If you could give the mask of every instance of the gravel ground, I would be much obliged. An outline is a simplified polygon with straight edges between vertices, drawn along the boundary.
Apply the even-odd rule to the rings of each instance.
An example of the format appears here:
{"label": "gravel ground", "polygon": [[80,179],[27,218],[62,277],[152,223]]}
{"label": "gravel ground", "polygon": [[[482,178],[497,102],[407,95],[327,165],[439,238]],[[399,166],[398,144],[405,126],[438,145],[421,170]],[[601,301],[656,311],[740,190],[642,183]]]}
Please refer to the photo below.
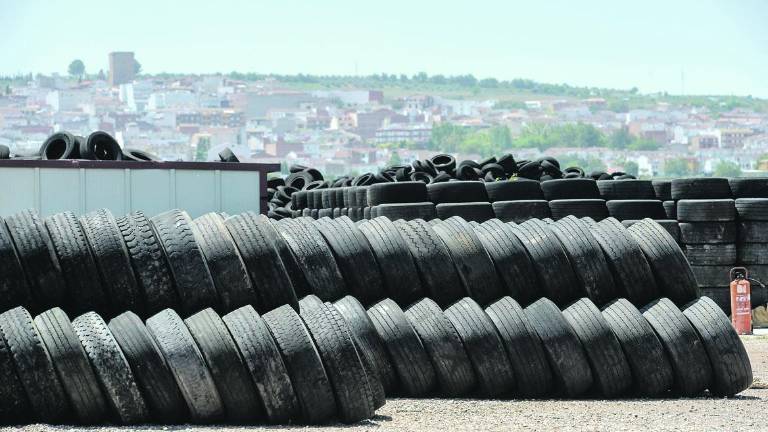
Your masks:
{"label": "gravel ground", "polygon": [[[743,337],[752,362],[755,380],[752,388],[731,399],[697,398],[693,399],[637,400],[633,399],[613,401],[591,400],[562,401],[558,400],[524,400],[502,401],[418,399],[390,399],[372,421],[349,426],[341,425],[312,428],[327,431],[438,431],[442,432],[465,431],[499,431],[522,430],[568,431],[572,430],[599,431],[633,430],[674,431],[765,431],[768,427],[764,413],[768,408],[768,336]],[[195,431],[216,430],[301,429],[297,427],[268,427],[226,428],[218,427],[152,427],[129,430],[191,430]],[[20,429],[30,431],[74,430],[69,427],[53,427],[45,425],[33,425]],[[92,428],[98,431],[124,431],[130,428]]]}

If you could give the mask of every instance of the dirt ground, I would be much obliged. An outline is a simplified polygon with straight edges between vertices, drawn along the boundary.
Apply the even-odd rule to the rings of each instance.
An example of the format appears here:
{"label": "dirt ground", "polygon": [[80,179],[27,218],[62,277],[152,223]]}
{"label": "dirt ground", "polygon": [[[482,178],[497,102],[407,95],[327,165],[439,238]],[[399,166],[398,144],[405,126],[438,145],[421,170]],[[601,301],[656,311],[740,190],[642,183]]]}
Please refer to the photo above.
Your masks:
{"label": "dirt ground", "polygon": [[[417,399],[390,399],[373,420],[355,425],[336,425],[312,428],[324,431],[438,431],[442,432],[465,431],[500,431],[523,430],[562,431],[616,431],[620,430],[657,431],[768,431],[768,335],[743,337],[752,362],[755,380],[753,387],[731,399],[712,398],[648,400],[543,400],[518,400],[504,401]],[[298,427],[254,427],[242,428],[202,427],[182,427],[142,427],[138,430],[231,430],[302,429]],[[22,429],[30,431],[72,430],[72,428],[33,425]],[[112,430],[125,431],[129,428],[93,428],[99,432]]]}

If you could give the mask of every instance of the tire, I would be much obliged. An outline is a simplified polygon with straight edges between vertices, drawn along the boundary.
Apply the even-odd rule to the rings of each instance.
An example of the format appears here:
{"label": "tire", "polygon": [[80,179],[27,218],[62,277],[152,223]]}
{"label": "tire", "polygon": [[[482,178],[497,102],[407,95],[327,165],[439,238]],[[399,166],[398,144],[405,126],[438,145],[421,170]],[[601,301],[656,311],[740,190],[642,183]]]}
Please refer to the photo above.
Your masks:
{"label": "tire", "polygon": [[493,206],[487,202],[466,202],[462,203],[453,203],[439,204],[435,205],[437,218],[442,219],[447,219],[453,217],[460,217],[466,220],[471,221],[484,222],[495,217]]}
{"label": "tire", "polygon": [[122,160],[138,162],[159,161],[160,159],[156,156],[150,153],[141,150],[135,149],[125,148],[122,150],[123,156]]}
{"label": "tire", "polygon": [[398,220],[410,220],[417,219],[430,220],[437,217],[435,205],[430,202],[421,202],[417,203],[397,204],[382,204],[378,205],[372,209],[376,217],[381,216],[386,217],[393,221]]}
{"label": "tire", "polygon": [[509,225],[504,223],[497,219],[493,219],[477,226],[473,227],[484,248],[490,256],[504,287],[504,292],[522,304],[526,305],[538,298],[539,294],[536,288],[538,284],[538,276],[534,265],[524,246]]}
{"label": "tire", "polygon": [[620,221],[631,219],[642,219],[646,218],[655,219],[666,219],[667,215],[664,209],[662,202],[658,200],[613,200],[606,203],[610,216],[615,218]]}
{"label": "tire", "polygon": [[639,246],[652,270],[660,292],[677,304],[683,304],[700,296],[695,277],[683,252],[673,238],[659,225],[649,219],[645,219],[628,230]]}
{"label": "tire", "polygon": [[[42,160],[79,159],[80,153],[79,144],[71,133],[67,132],[59,132],[53,134],[47,138],[40,148],[39,153]],[[7,155],[1,159],[8,159]]]}
{"label": "tire", "polygon": [[435,204],[454,203],[489,202],[489,198],[484,183],[476,181],[452,181],[450,182],[434,183],[427,185],[427,191],[430,201]]}
{"label": "tire", "polygon": [[373,323],[362,304],[354,297],[346,296],[335,302],[334,306],[339,312],[347,324],[359,353],[367,365],[375,374],[382,383],[383,389],[387,394],[391,392],[397,387],[397,376],[384,344]]}
{"label": "tire", "polygon": [[62,274],[69,294],[65,308],[75,314],[80,314],[90,310],[105,311],[107,303],[106,295],[102,288],[95,262],[88,245],[83,229],[73,212],[63,212],[51,216],[44,221],[62,270]]}
{"label": "tire", "polygon": [[129,365],[125,357],[107,325],[99,315],[92,311],[78,317],[72,322],[72,326],[80,341],[101,384],[108,402],[122,424],[137,424],[146,423],[149,418],[149,411]]}
{"label": "tire", "polygon": [[9,147],[4,145],[0,145],[0,160],[5,160],[10,159],[10,149]]}
{"label": "tire", "polygon": [[392,182],[375,184],[370,186],[367,191],[367,198],[369,206],[377,206],[381,204],[402,203],[419,203],[428,201],[427,186],[421,182],[407,181],[409,182]]}
{"label": "tire", "polygon": [[738,238],[737,240],[740,245],[746,246],[745,243],[768,243],[768,222],[758,221],[740,221],[738,224]]}
{"label": "tire", "polygon": [[687,199],[727,199],[732,197],[729,183],[727,179],[723,178],[682,178],[680,179],[673,179],[671,185],[671,198],[676,201]]}
{"label": "tire", "polygon": [[[436,224],[433,228],[446,247],[451,257],[465,291],[473,299],[482,305],[486,305],[502,296],[502,283],[491,258],[473,229],[462,219],[454,217]],[[454,284],[460,282],[455,280]]]}
{"label": "tire", "polygon": [[677,205],[675,201],[663,201],[662,205],[663,205],[667,220],[668,219],[672,219],[676,220],[677,218]]}
{"label": "tire", "polygon": [[[13,353],[8,345],[2,330],[2,324],[0,323],[0,424],[6,425],[26,423],[35,419],[30,408],[30,403],[27,397],[19,375],[17,374],[14,362]],[[4,318],[0,315],[0,321]],[[80,346],[78,341],[77,346]]]}
{"label": "tire", "polygon": [[520,178],[503,181],[493,182],[486,182],[485,186],[489,201],[490,202],[528,200],[543,200],[544,196],[539,182]]}
{"label": "tire", "polygon": [[679,221],[690,222],[727,222],[736,220],[737,215],[734,200],[728,199],[721,199],[719,200],[682,200],[677,202],[677,215]]}
{"label": "tire", "polygon": [[[747,244],[740,247],[737,254],[737,249],[736,244],[692,244],[686,246],[685,255],[691,265],[702,265],[706,266],[711,265],[735,265],[737,261],[738,257],[748,257],[752,256],[756,258],[759,256],[753,256],[748,249]],[[762,264],[759,262],[753,262],[747,261],[740,261],[741,264]],[[760,248],[755,248],[756,252],[764,248],[762,244]]]}
{"label": "tire", "polygon": [[460,337],[456,330],[438,304],[428,298],[424,298],[410,306],[405,312],[409,322],[419,337],[429,357],[436,373],[440,395],[444,397],[458,397],[467,394],[473,390],[477,384],[477,379],[470,360]]}
{"label": "tire", "polygon": [[722,244],[735,243],[737,239],[737,225],[733,222],[679,222],[680,234],[680,239],[683,244]]}
{"label": "tire", "polygon": [[81,140],[79,148],[79,154],[81,158],[92,160],[106,160],[113,161],[122,160],[123,156],[122,150],[117,142],[112,136],[105,132],[101,131],[95,131],[88,136],[86,140]]}
{"label": "tire", "polygon": [[[740,265],[763,265],[768,264],[768,250],[765,243],[750,243],[739,245],[737,259],[734,259],[733,262],[725,262],[725,259],[716,259],[717,263],[727,264],[731,265],[736,263],[737,260]],[[727,255],[727,258],[737,258],[732,256],[728,253],[730,249],[721,249],[724,256]],[[720,245],[723,246],[731,246],[734,253],[737,245]],[[713,251],[716,256],[717,252]]]}
{"label": "tire", "polygon": [[[0,217],[0,274],[4,275],[0,279],[0,311],[4,311],[19,305],[33,309],[36,309],[28,281],[26,276],[18,253],[13,240],[4,220]],[[0,418],[5,418],[1,412],[0,413]],[[0,395],[0,400],[3,400],[2,395]]]}
{"label": "tire", "polygon": [[128,251],[132,268],[146,302],[146,312],[148,316],[167,308],[179,308],[179,298],[176,292],[169,266],[161,245],[152,229],[149,221],[142,212],[135,212],[120,218],[116,218],[116,222]]}
{"label": "tire", "polygon": [[169,424],[182,423],[188,421],[189,415],[186,404],[169,366],[160,349],[139,317],[131,312],[126,312],[110,320],[109,328],[125,356],[145,399],[154,420]]}
{"label": "tire", "polygon": [[727,287],[730,283],[729,272],[733,265],[721,266],[704,266],[692,265],[691,268],[699,287]]}
{"label": "tire", "polygon": [[245,306],[224,316],[223,320],[238,347],[247,367],[254,385],[258,392],[264,406],[268,420],[274,424],[278,424],[290,421],[295,421],[301,419],[301,408],[285,364],[277,347],[262,317],[250,306]]}
{"label": "tire", "polygon": [[369,244],[378,264],[388,295],[400,305],[408,305],[425,296],[418,274],[418,271],[405,241],[398,230],[392,222],[385,218],[377,218],[373,220],[363,222],[358,225]]}
{"label": "tire", "polygon": [[568,216],[548,226],[560,241],[581,287],[589,298],[596,304],[600,306],[617,297],[617,293],[610,268],[599,243],[591,234],[589,227],[574,216]]}
{"label": "tire", "polygon": [[621,297],[626,298],[639,307],[658,297],[659,291],[654,274],[648,261],[639,245],[630,232],[614,219],[605,219],[592,228],[591,232],[602,248],[612,273],[616,288]]}
{"label": "tire", "polygon": [[340,218],[335,220],[323,219],[319,220],[313,225],[318,229],[330,248],[352,295],[365,304],[371,304],[386,297],[384,285],[374,255],[360,230],[347,218]]}
{"label": "tire", "polygon": [[768,198],[768,178],[764,177],[760,178],[729,178],[728,180],[732,195],[735,199],[744,198]]}
{"label": "tire", "polygon": [[735,200],[735,205],[739,220],[760,221],[768,221],[768,199],[764,198],[740,198]]}
{"label": "tire", "polygon": [[395,225],[406,243],[416,265],[422,285],[428,293],[430,298],[436,302],[442,307],[446,307],[458,300],[466,296],[466,292],[462,284],[456,282],[460,279],[449,250],[431,226],[423,220],[418,219],[407,222],[398,220]]}
{"label": "tire", "polygon": [[656,193],[650,180],[644,180],[628,179],[626,180],[603,180],[597,181],[597,186],[600,191],[600,197],[606,201],[613,200],[643,200],[656,199]]}
{"label": "tire", "polygon": [[541,188],[545,199],[549,201],[555,200],[586,199],[600,199],[600,192],[595,181],[587,178],[576,178],[572,179],[558,179],[541,182]]}
{"label": "tire", "polygon": [[596,389],[602,397],[613,398],[626,393],[632,385],[633,381],[630,367],[620,345],[618,340],[598,308],[589,300],[585,298],[575,302],[563,310],[563,315],[577,335],[586,353],[590,363]]}
{"label": "tire", "polygon": [[543,298],[525,308],[525,316],[540,338],[555,378],[557,393],[570,397],[576,397],[587,392],[593,384],[593,378],[587,356],[574,330],[568,323],[553,301]]}
{"label": "tire", "polygon": [[515,375],[516,387],[516,394],[524,398],[543,397],[549,393],[552,388],[554,380],[541,340],[527,318],[524,311],[518,303],[510,297],[505,296],[488,306],[485,311],[498,332],[508,356]]}
{"label": "tire", "polygon": [[204,257],[220,299],[222,312],[227,312],[249,304],[258,304],[258,297],[245,265],[232,238],[219,215],[215,213],[209,213],[194,220],[193,225],[198,233],[197,240]]}
{"label": "tire", "polygon": [[618,299],[603,307],[602,314],[613,333],[619,342],[631,369],[634,383],[633,388],[635,394],[644,397],[661,395],[672,387],[673,381],[673,370],[662,345],[653,329],[637,308],[625,299]]}
{"label": "tire", "polygon": [[347,289],[339,268],[328,245],[314,224],[306,219],[293,219],[282,221],[274,226],[292,250],[306,279],[310,285],[313,293],[323,300],[336,300],[346,295]]}
{"label": "tire", "polygon": [[[54,424],[69,418],[67,397],[61,383],[58,378],[50,356],[33,322],[32,318],[27,310],[21,307],[17,307],[0,315],[0,330],[12,357],[16,372],[32,409],[24,417],[36,421]],[[13,397],[21,399],[18,394]]]}
{"label": "tire", "polygon": [[539,277],[539,291],[536,297],[546,297],[560,305],[564,305],[582,296],[583,292],[579,288],[578,279],[564,250],[562,244],[556,235],[544,222],[532,220],[517,226],[511,226],[512,230],[521,241],[526,249],[536,270]]}
{"label": "tire", "polygon": [[653,328],[665,349],[673,369],[674,376],[673,389],[676,393],[685,396],[694,396],[702,393],[712,383],[712,369],[703,344],[694,328],[673,302],[665,298],[661,298],[649,304],[641,310],[645,318]]}
{"label": "tire", "polygon": [[217,389],[211,373],[208,369],[202,354],[197,346],[193,337],[181,318],[173,310],[167,309],[146,320],[147,329],[166,360],[188,407],[192,423],[209,423],[221,419],[224,414],[224,408],[221,397]]}
{"label": "tire", "polygon": [[198,235],[188,214],[180,210],[170,210],[151,218],[151,225],[164,250],[175,284],[176,289],[180,299],[181,309],[187,315],[195,313],[200,310],[210,307],[219,308],[218,294],[202,253],[197,241]]}
{"label": "tire", "polygon": [[495,217],[504,222],[522,223],[530,219],[543,219],[551,216],[551,213],[548,202],[544,200],[522,200],[518,201],[497,201],[492,204]]}
{"label": "tire", "polygon": [[568,216],[573,216],[578,218],[589,217],[597,221],[603,220],[609,216],[608,209],[604,200],[600,199],[587,200],[585,199],[576,199],[572,200],[555,200],[549,202],[550,211],[553,219],[558,220]]}
{"label": "tire", "polygon": [[296,309],[298,308],[297,292],[293,289],[298,289],[307,283],[293,255],[285,242],[268,220],[262,216],[251,212],[247,212],[225,219],[225,225],[232,236],[256,290],[258,298],[256,307],[260,310],[266,312],[287,303]]}
{"label": "tire", "polygon": [[671,180],[652,180],[651,182],[653,187],[656,199],[663,201],[672,201],[671,186]]}
{"label": "tire", "polygon": [[414,329],[409,323],[404,313],[396,303],[388,298],[369,308],[368,314],[388,353],[398,377],[398,386],[396,393],[412,397],[425,396],[433,390],[437,382],[436,374],[425,348]]}
{"label": "tire", "polygon": [[[107,416],[107,408],[104,395],[88,357],[66,313],[58,308],[53,308],[39,315],[34,319],[34,323],[50,357],[59,379],[79,422],[84,425],[97,424]],[[11,396],[15,398],[20,398],[21,394]]]}
{"label": "tire", "polygon": [[712,300],[705,296],[696,300],[685,307],[683,313],[695,329],[703,344],[712,366],[712,383],[709,390],[717,396],[732,396],[750,387],[753,381],[753,375],[750,360],[743,344],[728,318]]}
{"label": "tire", "polygon": [[25,210],[4,219],[16,249],[29,284],[32,297],[32,311],[37,312],[61,305],[67,304],[66,289],[61,270],[51,239],[43,223],[34,210]]}

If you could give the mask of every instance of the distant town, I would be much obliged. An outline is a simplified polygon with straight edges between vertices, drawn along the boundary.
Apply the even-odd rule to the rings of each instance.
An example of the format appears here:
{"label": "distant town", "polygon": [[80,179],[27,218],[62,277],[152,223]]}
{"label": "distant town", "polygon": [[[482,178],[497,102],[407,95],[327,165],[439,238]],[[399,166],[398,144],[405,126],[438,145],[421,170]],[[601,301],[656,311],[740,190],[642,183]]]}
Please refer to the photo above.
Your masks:
{"label": "distant town", "polygon": [[17,154],[34,154],[49,135],[62,129],[81,136],[100,129],[113,135],[123,147],[150,151],[165,160],[216,160],[218,152],[228,146],[242,161],[280,163],[285,171],[291,163],[315,167],[331,176],[375,171],[384,166],[408,163],[439,153],[452,153],[460,159],[477,159],[510,151],[518,159],[533,159],[544,155],[555,156],[564,165],[577,165],[589,170],[622,171],[642,177],[696,175],[746,176],[768,174],[768,101],[748,97],[644,95],[635,90],[609,90],[542,84],[527,80],[498,81],[492,78],[478,79],[470,75],[454,77],[420,74],[412,76],[383,74],[364,77],[315,77],[307,75],[286,76],[233,73],[214,75],[144,74],[133,52],[109,53],[109,70],[94,73],[77,60],[69,64],[69,75],[26,75],[0,78],[0,142]]}

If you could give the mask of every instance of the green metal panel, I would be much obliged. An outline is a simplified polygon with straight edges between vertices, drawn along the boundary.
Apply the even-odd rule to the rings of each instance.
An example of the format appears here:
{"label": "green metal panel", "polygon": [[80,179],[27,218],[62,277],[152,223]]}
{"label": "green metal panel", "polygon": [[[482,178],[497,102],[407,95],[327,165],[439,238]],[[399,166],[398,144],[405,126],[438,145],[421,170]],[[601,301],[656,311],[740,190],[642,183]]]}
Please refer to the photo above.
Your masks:
{"label": "green metal panel", "polygon": [[221,207],[231,214],[235,214],[251,210],[258,209],[260,204],[260,186],[258,178],[254,180],[252,172],[228,171],[221,171]]}
{"label": "green metal panel", "polygon": [[80,178],[84,174],[84,170],[74,169],[51,168],[49,169],[40,169],[40,196],[39,205],[41,214],[48,215],[69,210],[73,210],[77,213],[82,212],[82,194]]}
{"label": "green metal panel", "polygon": [[216,182],[216,171],[186,171],[176,170],[175,175],[175,190],[176,202],[175,207],[185,209],[189,214],[193,218],[212,211],[220,211],[221,207],[217,195],[221,185]]}
{"label": "green metal panel", "polygon": [[160,213],[173,207],[173,198],[171,195],[171,170],[130,170],[131,211],[141,211],[150,216]]}
{"label": "green metal panel", "polygon": [[108,208],[115,214],[122,215],[127,213],[125,192],[125,170],[115,169],[85,169],[85,202],[84,211],[89,212],[101,208]]}
{"label": "green metal panel", "polygon": [[37,168],[19,168],[15,169],[6,169],[0,170],[0,212],[0,216],[7,216],[15,213],[20,210],[28,208],[38,208],[39,196],[36,192],[38,183]]}

